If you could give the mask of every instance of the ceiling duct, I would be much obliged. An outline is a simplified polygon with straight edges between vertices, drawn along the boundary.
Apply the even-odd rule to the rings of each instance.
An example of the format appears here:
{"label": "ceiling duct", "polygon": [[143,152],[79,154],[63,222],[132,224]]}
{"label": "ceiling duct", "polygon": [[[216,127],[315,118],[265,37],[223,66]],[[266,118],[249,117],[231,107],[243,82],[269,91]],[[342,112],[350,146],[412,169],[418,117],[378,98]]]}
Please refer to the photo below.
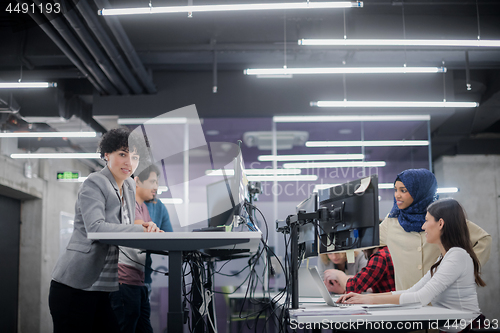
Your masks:
{"label": "ceiling duct", "polygon": [[0,112],[3,113],[15,113],[19,112],[20,108],[19,104],[18,104],[14,98],[12,93],[0,93]]}
{"label": "ceiling duct", "polygon": [[[308,132],[304,131],[276,131],[277,147],[278,150],[288,150],[293,148],[293,146],[304,146],[306,141],[308,140]],[[259,150],[272,150],[273,136],[273,131],[253,131],[251,132],[245,132],[243,136],[243,141],[247,147],[258,147]]]}

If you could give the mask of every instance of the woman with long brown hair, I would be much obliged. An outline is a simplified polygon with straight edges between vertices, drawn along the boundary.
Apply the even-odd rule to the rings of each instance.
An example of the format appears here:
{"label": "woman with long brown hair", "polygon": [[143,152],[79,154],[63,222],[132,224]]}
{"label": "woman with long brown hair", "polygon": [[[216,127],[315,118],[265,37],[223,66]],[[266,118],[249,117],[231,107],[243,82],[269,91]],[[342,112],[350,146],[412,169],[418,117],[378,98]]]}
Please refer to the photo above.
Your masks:
{"label": "woman with long brown hair", "polygon": [[435,306],[439,306],[451,309],[466,311],[481,317],[475,285],[482,286],[486,285],[480,276],[480,263],[472,248],[465,212],[459,203],[453,199],[443,199],[428,205],[425,222],[422,228],[425,232],[426,241],[439,247],[441,255],[425,276],[410,289],[388,293],[365,295],[350,293],[339,298],[338,302],[347,303],[392,304],[401,304],[419,302],[424,306],[431,302]]}

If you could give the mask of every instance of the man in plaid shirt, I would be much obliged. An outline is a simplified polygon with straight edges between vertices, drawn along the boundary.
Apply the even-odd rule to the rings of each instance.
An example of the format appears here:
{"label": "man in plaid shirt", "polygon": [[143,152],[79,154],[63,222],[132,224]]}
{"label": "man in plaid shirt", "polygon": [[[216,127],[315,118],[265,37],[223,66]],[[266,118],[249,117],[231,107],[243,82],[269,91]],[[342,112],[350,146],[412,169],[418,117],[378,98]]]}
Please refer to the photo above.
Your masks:
{"label": "man in plaid shirt", "polygon": [[349,292],[361,293],[370,289],[375,293],[381,293],[395,290],[394,269],[391,257],[388,249],[387,246],[376,248],[369,250],[364,250],[366,256],[370,255],[367,265],[359,273],[354,276],[347,276],[344,272],[337,270],[329,270],[325,273],[324,282],[327,286],[330,291],[338,293]]}

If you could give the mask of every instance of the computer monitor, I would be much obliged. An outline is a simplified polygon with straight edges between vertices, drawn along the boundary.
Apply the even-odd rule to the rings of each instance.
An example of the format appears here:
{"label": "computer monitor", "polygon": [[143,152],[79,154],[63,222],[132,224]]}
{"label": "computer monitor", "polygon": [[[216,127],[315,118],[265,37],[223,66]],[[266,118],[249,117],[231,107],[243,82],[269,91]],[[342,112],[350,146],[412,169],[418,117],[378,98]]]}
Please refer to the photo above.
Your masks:
{"label": "computer monitor", "polygon": [[[308,223],[299,226],[298,238],[299,252],[304,254],[304,257],[312,257],[318,255],[318,235],[316,225],[315,223]],[[300,210],[305,213],[313,213],[317,211],[318,207],[318,197],[317,193],[312,193],[309,197],[297,205],[296,210],[298,214]]]}
{"label": "computer monitor", "polygon": [[233,216],[239,216],[247,222],[249,218],[244,206],[245,201],[249,201],[248,182],[244,169],[244,162],[240,152],[233,162],[233,167],[234,175],[229,175],[220,181],[207,185],[208,226],[213,227],[226,225],[230,225],[233,221]]}
{"label": "computer monitor", "polygon": [[378,175],[371,176],[356,180],[340,185],[322,190],[318,192],[320,209],[324,206],[329,212],[329,221],[320,221],[319,226],[320,241],[319,246],[319,253],[342,251],[354,249],[371,248],[379,245],[379,213],[378,190]]}

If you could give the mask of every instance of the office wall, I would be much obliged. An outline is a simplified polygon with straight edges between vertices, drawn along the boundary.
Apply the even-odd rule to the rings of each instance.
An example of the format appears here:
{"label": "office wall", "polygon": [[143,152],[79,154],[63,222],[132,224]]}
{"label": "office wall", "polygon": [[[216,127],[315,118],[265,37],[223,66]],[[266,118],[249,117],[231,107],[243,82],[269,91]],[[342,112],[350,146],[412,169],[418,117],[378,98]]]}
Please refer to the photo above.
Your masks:
{"label": "office wall", "polygon": [[14,160],[4,156],[0,156],[0,194],[21,200],[20,260],[19,269],[19,309],[18,332],[25,333],[38,333],[52,332],[52,324],[48,304],[48,294],[52,270],[59,255],[59,211],[73,212],[79,183],[57,183],[56,178],[56,171],[67,170],[80,170],[82,175],[88,175],[89,169],[78,161],[52,160],[40,160],[36,170],[37,178],[26,178],[24,174],[24,161]]}
{"label": "office wall", "polygon": [[500,309],[497,302],[500,297],[500,281],[498,277],[500,273],[499,248],[499,231],[500,213],[498,208],[500,204],[500,155],[460,155],[451,157],[445,156],[437,160],[434,165],[435,174],[440,187],[458,187],[460,192],[449,195],[441,195],[441,198],[452,197],[458,200],[463,206],[467,213],[469,219],[479,225],[493,237],[490,259],[482,269],[482,276],[487,284],[485,288],[478,287],[479,304],[482,311],[488,319],[500,319]]}

